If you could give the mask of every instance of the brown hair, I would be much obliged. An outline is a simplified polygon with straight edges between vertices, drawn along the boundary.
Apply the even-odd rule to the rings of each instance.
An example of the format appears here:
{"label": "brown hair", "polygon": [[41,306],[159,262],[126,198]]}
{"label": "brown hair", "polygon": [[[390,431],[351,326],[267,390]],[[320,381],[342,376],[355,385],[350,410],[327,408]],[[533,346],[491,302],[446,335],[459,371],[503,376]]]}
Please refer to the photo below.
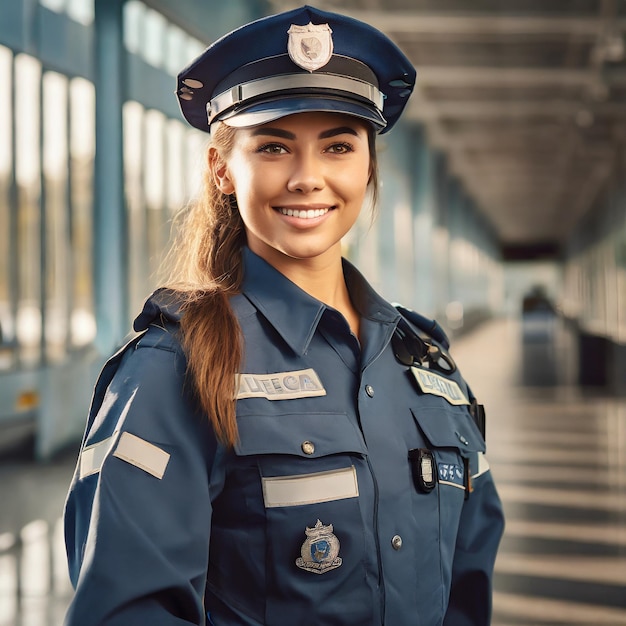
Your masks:
{"label": "brown hair", "polygon": [[[165,263],[170,266],[168,285],[182,295],[181,337],[188,364],[188,376],[202,408],[207,414],[218,438],[228,446],[235,445],[238,436],[236,420],[236,375],[240,370],[243,353],[243,339],[238,321],[229,304],[229,298],[240,292],[243,277],[242,249],[246,241],[245,229],[233,195],[225,195],[219,190],[210,167],[206,167],[204,175],[204,188],[200,198],[181,213],[175,221],[177,233]],[[222,123],[217,123],[212,127],[211,144],[223,159],[227,159],[232,150],[236,130]],[[375,132],[368,130],[372,174],[369,182],[372,193],[372,204],[376,205],[378,190],[378,175],[375,146]]]}

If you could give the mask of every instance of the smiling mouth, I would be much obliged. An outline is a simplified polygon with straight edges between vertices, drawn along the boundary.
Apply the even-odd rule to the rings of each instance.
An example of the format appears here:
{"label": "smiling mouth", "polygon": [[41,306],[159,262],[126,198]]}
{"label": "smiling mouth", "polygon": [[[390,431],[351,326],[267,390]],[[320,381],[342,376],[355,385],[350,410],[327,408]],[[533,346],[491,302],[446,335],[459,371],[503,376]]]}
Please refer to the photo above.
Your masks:
{"label": "smiling mouth", "polygon": [[279,207],[276,210],[285,216],[294,217],[301,219],[312,219],[320,217],[324,215],[330,211],[333,207],[320,209],[306,209],[308,210],[291,209]]}

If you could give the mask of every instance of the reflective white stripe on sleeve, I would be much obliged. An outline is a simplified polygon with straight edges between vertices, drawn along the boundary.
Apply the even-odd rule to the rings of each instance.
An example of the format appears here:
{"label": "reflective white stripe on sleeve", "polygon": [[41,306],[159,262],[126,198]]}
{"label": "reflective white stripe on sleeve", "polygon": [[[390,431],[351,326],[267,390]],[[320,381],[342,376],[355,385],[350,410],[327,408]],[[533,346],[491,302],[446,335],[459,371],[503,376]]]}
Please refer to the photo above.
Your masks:
{"label": "reflective white stripe on sleeve", "polygon": [[266,508],[303,505],[357,497],[359,493],[355,467],[344,469],[303,475],[262,478],[264,499]]}
{"label": "reflective white stripe on sleeve", "polygon": [[80,455],[80,464],[79,475],[80,479],[99,472],[105,459],[108,455],[118,437],[117,430],[113,435],[97,443],[88,446],[84,448]]}
{"label": "reflective white stripe on sleeve", "polygon": [[113,456],[123,460],[143,470],[159,479],[162,479],[171,455],[155,445],[148,442],[128,432],[123,432],[121,435]]}

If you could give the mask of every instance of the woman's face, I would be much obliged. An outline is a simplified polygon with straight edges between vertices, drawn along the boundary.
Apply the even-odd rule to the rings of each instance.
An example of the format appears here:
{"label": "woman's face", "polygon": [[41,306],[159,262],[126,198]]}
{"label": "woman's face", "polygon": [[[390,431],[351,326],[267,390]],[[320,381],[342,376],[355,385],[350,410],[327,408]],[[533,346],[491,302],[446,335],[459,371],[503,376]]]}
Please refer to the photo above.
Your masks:
{"label": "woman's face", "polygon": [[296,261],[319,259],[331,261],[341,254],[340,241],[357,219],[364,200],[371,170],[367,125],[356,118],[342,114],[309,112],[296,114],[259,126],[236,130],[232,152],[223,161],[214,149],[210,155],[214,176],[222,192],[228,194],[234,193],[246,229],[248,246],[257,254],[279,269]]}

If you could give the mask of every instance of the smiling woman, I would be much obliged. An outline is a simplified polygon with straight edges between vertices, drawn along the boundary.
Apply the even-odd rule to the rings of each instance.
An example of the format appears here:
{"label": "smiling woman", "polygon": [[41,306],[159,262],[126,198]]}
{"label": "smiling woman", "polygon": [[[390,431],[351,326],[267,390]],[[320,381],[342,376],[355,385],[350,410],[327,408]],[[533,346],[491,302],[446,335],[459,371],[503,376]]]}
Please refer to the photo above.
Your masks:
{"label": "smiling woman", "polygon": [[389,38],[362,22],[307,6],[248,24],[217,41],[179,74],[177,92],[183,113],[192,126],[211,133],[203,195],[183,214],[178,237],[167,261],[171,279],[147,301],[134,326],[141,334],[107,363],[96,389],[87,430],[66,508],[66,536],[71,576],[77,591],[67,616],[66,626],[147,624],[282,625],[368,625],[421,626],[490,624],[492,567],[502,530],[502,511],[484,453],[484,413],[449,355],[447,338],[435,322],[385,301],[341,254],[341,241],[353,227],[368,197],[376,198],[377,174],[375,138],[395,125],[413,88],[415,70]]}
{"label": "smiling woman", "polygon": [[[237,131],[230,155],[221,154],[217,148],[211,148],[209,156],[212,173],[220,190],[227,195],[233,194],[246,229],[247,243],[251,250],[263,258],[305,290],[330,305],[342,310],[333,299],[337,296],[337,284],[344,284],[341,271],[341,239],[353,225],[360,212],[370,178],[371,162],[366,124],[356,118],[340,114],[322,112],[291,115],[261,126]],[[313,293],[317,286],[307,283],[310,269],[320,265],[338,268],[337,274],[320,285],[327,293]],[[307,271],[299,269],[306,265]]]}

